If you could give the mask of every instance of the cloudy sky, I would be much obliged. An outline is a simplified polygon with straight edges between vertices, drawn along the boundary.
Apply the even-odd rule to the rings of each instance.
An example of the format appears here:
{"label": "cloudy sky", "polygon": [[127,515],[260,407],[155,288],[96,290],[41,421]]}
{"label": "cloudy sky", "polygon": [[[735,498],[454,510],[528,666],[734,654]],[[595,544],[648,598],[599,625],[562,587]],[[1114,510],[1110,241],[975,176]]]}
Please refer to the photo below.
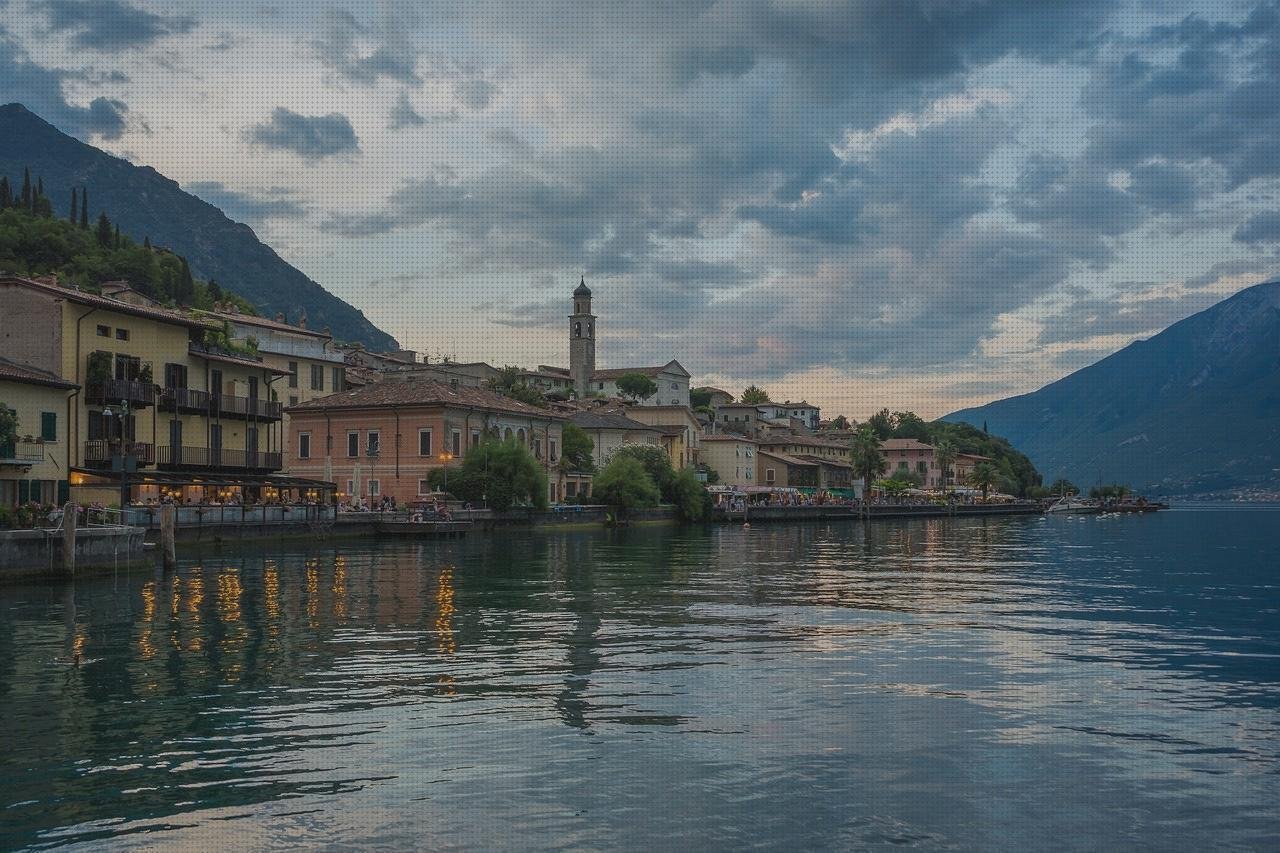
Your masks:
{"label": "cloudy sky", "polygon": [[771,0],[767,2],[370,2],[350,4],[93,0],[0,0],[0,101],[18,100],[71,134],[165,174],[252,227],[283,256],[418,351],[500,363],[565,363],[568,294],[582,273],[595,290],[603,367],[679,359],[700,381],[735,390],[750,382],[860,417],[885,404],[933,414],[1035,388],[1277,272],[1280,222],[1280,8],[1274,3],[1072,0]]}

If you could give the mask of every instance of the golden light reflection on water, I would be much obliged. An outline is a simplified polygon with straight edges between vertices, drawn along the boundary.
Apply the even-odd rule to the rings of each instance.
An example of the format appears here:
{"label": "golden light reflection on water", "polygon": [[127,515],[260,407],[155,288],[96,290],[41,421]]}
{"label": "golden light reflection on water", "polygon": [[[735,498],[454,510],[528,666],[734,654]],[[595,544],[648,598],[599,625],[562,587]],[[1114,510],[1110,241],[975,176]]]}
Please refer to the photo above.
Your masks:
{"label": "golden light reflection on water", "polygon": [[437,613],[435,623],[438,645],[441,652],[447,655],[452,655],[458,650],[451,621],[455,611],[454,567],[446,564],[441,570],[437,581],[436,596]]}
{"label": "golden light reflection on water", "polygon": [[199,629],[202,621],[201,614],[201,608],[204,598],[204,589],[203,568],[199,566],[194,566],[190,573],[187,582],[186,609],[191,616],[192,632],[188,647],[189,651],[200,651],[204,646],[202,633]]}
{"label": "golden light reflection on water", "polygon": [[335,557],[333,582],[330,589],[333,595],[332,609],[334,617],[345,619],[347,615],[347,560],[340,554]]}
{"label": "golden light reflection on water", "polygon": [[141,593],[143,608],[141,617],[142,625],[138,637],[139,656],[143,661],[148,661],[155,657],[157,651],[152,641],[152,632],[156,609],[156,590],[154,580],[149,580],[142,586]]}
{"label": "golden light reflection on water", "polygon": [[279,572],[275,561],[269,559],[264,562],[263,587],[264,606],[268,622],[267,630],[270,636],[276,636],[279,630],[279,624],[281,612],[280,601]]}

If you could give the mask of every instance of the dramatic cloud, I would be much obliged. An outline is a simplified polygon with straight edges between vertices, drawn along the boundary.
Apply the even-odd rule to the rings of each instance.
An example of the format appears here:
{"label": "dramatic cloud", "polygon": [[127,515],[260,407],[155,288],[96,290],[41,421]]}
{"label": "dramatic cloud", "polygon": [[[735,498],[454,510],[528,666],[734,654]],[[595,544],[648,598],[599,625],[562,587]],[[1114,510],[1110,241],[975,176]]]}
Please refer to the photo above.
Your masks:
{"label": "dramatic cloud", "polygon": [[359,152],[358,138],[348,118],[340,113],[332,113],[320,116],[307,116],[296,113],[286,108],[276,108],[272,114],[270,121],[250,128],[247,135],[251,142],[261,146],[289,151],[306,159],[318,159],[341,154]]}
{"label": "dramatic cloud", "polygon": [[119,0],[39,0],[30,5],[46,17],[51,32],[69,34],[73,44],[78,47],[97,51],[114,52],[145,46],[167,35],[187,33],[196,26],[193,18],[182,16],[163,16],[146,11]]}
{"label": "dramatic cloud", "polygon": [[[929,413],[976,394],[1026,390],[1268,275],[1280,267],[1280,148],[1280,15],[1274,2],[1224,4],[1106,0],[702,0],[657,3],[482,0],[465,4],[392,0],[327,8],[201,6],[199,26],[142,0],[39,1],[0,7],[0,86],[78,136],[111,137],[115,152],[144,159],[246,222],[265,224],[276,249],[359,304],[411,346],[503,362],[563,361],[565,295],[585,272],[598,297],[604,366],[677,357],[696,373],[728,382],[766,381],[818,400],[851,400],[847,387],[897,395],[908,384]],[[264,121],[261,100],[280,107]]]}

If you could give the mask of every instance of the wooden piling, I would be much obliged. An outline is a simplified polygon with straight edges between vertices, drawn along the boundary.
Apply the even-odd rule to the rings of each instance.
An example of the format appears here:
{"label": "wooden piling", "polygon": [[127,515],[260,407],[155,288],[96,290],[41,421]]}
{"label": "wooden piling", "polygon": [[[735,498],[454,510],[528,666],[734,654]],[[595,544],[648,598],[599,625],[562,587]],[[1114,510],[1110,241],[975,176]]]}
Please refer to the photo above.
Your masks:
{"label": "wooden piling", "polygon": [[63,510],[63,528],[62,563],[64,571],[70,576],[74,576],[76,560],[76,535],[78,518],[77,513],[77,508],[74,502],[67,502]]}
{"label": "wooden piling", "polygon": [[167,570],[172,569],[176,566],[176,506],[172,504],[166,504],[161,507],[160,520],[160,542],[163,568]]}

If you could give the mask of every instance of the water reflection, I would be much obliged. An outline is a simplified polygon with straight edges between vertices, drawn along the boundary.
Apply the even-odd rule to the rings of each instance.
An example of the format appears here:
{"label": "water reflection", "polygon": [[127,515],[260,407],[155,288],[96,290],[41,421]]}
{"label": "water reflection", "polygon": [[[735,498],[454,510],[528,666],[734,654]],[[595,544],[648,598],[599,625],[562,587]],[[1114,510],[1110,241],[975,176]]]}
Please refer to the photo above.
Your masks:
{"label": "water reflection", "polygon": [[[662,529],[494,537],[444,543],[352,543],[206,552],[168,576],[145,571],[71,584],[0,588],[0,691],[13,737],[0,759],[0,845],[35,846],[162,832],[163,841],[265,843],[298,813],[297,843],[363,838],[400,846],[654,846],[678,837],[701,845],[838,846],[902,843],[1004,846],[1020,832],[1096,845],[1124,837],[1137,813],[1169,839],[1251,845],[1276,829],[1273,807],[1280,716],[1272,545],[1253,520],[1172,515],[1114,523],[1027,519],[932,519],[901,523]],[[502,823],[523,828],[518,839],[500,834]],[[1213,543],[1232,542],[1229,562]],[[392,817],[412,802],[413,820]]]}

